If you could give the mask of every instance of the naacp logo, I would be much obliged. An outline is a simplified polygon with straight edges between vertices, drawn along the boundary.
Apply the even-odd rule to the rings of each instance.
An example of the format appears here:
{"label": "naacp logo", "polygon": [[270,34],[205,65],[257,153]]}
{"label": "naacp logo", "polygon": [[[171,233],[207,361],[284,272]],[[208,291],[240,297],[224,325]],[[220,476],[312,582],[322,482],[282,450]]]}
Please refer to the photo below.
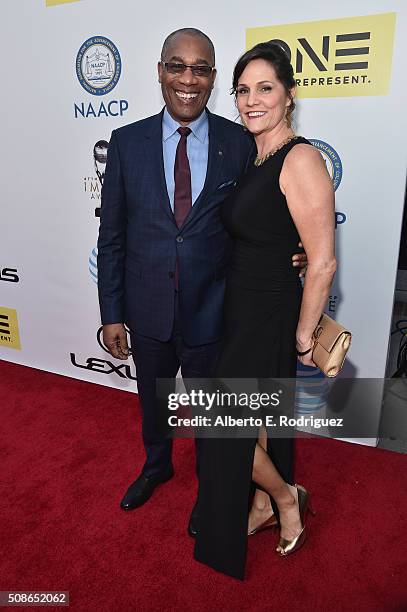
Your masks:
{"label": "naacp logo", "polygon": [[120,77],[121,71],[121,58],[118,50],[114,43],[105,37],[98,36],[92,37],[85,41],[79,50],[76,59],[76,71],[79,82],[85,90],[94,95],[100,96],[109,93],[116,85]]}
{"label": "naacp logo", "polygon": [[326,164],[329,173],[332,179],[335,192],[340,184],[342,179],[343,171],[342,162],[339,155],[333,147],[327,143],[321,140],[315,139],[309,139],[312,144],[319,150]]}

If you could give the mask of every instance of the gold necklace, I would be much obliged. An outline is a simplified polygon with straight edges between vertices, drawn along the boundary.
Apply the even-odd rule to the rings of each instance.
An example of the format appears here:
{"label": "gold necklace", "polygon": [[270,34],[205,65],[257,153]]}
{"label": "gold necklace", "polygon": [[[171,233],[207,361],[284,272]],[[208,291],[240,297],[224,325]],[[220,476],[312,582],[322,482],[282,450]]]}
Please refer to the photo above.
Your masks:
{"label": "gold necklace", "polygon": [[254,165],[257,167],[261,165],[271,157],[284,146],[293,140],[300,137],[294,134],[292,136],[288,137],[277,145],[276,147],[269,152],[264,156],[260,158],[259,156],[256,157],[254,161]]}

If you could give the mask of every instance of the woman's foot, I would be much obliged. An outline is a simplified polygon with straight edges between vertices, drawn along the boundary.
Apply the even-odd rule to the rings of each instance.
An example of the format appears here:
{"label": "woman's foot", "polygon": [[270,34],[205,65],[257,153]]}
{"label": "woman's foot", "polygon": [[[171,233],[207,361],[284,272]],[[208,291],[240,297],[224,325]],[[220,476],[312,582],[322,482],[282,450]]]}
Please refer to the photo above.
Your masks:
{"label": "woman's foot", "polygon": [[279,544],[276,550],[281,556],[285,556],[294,552],[300,548],[304,542],[306,537],[305,528],[305,517],[308,505],[309,495],[307,491],[300,485],[287,485],[294,502],[287,501],[279,504],[280,521],[281,527]]}
{"label": "woman's foot", "polygon": [[278,524],[277,519],[274,513],[271,503],[269,506],[262,508],[258,508],[254,506],[250,510],[248,522],[248,535],[253,535],[259,531],[268,528],[275,528]]}
{"label": "woman's foot", "polygon": [[269,494],[260,489],[256,489],[248,519],[248,535],[252,535],[264,529],[273,528],[277,526],[277,519],[274,513],[273,507],[272,507]]}
{"label": "woman's foot", "polygon": [[287,484],[290,494],[290,495],[284,503],[279,504],[280,527],[280,542],[277,548],[277,552],[282,553],[283,547],[281,544],[281,540],[292,541],[299,536],[303,529],[303,526],[301,522],[300,511],[298,500],[298,491],[295,486]]}

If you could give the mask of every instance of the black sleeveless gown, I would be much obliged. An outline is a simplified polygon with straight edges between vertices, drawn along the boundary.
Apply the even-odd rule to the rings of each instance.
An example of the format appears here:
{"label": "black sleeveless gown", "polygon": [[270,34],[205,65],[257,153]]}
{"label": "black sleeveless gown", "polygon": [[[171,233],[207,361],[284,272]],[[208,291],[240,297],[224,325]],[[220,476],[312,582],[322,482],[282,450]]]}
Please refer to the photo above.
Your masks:
{"label": "black sleeveless gown", "polygon": [[[285,145],[259,167],[252,166],[238,183],[233,193],[221,204],[221,217],[234,242],[231,263],[227,278],[224,308],[224,342],[215,376],[227,378],[294,378],[296,374],[295,334],[299,316],[302,294],[302,288],[297,269],[292,266],[292,255],[298,252],[299,236],[279,185],[279,179],[284,160],[289,151],[299,143],[311,144],[305,139],[299,136]],[[247,530],[253,459],[257,436],[249,438],[204,439],[201,447],[198,504],[198,532],[194,553],[195,559],[236,578],[244,579],[247,544]],[[293,438],[271,438],[268,430],[267,452],[284,480],[293,483]]]}

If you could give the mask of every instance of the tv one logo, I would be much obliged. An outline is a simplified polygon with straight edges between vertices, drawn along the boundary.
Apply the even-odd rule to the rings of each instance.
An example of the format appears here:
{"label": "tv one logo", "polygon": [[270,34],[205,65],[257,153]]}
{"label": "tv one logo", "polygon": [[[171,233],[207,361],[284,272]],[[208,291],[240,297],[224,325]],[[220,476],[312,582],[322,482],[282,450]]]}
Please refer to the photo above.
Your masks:
{"label": "tv one logo", "polygon": [[247,29],[247,49],[260,42],[269,41],[277,43],[285,50],[293,66],[297,85],[297,97],[304,98],[387,95],[391,73],[393,41],[397,13],[385,13],[376,15],[274,26]]}
{"label": "tv one logo", "polygon": [[21,346],[18,322],[17,311],[14,309],[0,306],[0,346],[14,349],[21,350]]}

